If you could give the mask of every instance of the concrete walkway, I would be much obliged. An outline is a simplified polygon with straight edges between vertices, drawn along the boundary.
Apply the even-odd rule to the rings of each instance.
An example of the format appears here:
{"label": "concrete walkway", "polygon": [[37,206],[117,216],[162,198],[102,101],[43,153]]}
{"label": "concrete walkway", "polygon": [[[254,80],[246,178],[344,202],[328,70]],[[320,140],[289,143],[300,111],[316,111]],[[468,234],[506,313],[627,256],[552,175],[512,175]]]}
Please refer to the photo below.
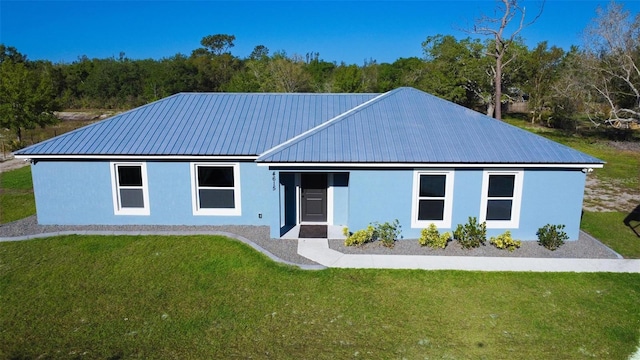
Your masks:
{"label": "concrete walkway", "polygon": [[604,272],[627,273],[640,273],[640,260],[624,259],[594,259],[552,258],[485,257],[467,256],[428,256],[406,255],[362,255],[346,254],[330,249],[328,239],[298,239],[298,254],[327,267],[342,268],[412,269],[435,270],[499,271],[546,272]]}

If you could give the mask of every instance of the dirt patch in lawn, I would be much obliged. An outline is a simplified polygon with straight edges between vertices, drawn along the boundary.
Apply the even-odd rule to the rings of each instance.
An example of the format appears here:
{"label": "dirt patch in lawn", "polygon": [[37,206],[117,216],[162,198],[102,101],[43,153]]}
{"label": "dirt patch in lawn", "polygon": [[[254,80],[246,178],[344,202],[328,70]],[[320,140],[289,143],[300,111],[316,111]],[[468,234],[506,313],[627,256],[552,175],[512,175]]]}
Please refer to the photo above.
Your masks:
{"label": "dirt patch in lawn", "polygon": [[4,161],[0,161],[0,173],[6,172],[20,168],[29,165],[29,162],[24,160],[25,159],[16,159],[12,157]]}
{"label": "dirt patch in lawn", "polygon": [[622,212],[630,212],[640,205],[640,189],[633,189],[617,184],[615,180],[611,179],[601,180],[592,175],[587,176],[584,196],[583,207],[584,211],[597,212],[617,211]]}

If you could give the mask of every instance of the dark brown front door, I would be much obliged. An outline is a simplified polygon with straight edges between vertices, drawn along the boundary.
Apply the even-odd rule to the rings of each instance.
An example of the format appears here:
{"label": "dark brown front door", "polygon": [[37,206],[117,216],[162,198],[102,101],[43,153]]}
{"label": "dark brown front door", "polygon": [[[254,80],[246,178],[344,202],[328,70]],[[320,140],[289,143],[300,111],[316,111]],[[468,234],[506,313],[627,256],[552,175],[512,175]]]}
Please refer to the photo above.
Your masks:
{"label": "dark brown front door", "polygon": [[327,222],[327,174],[303,173],[301,176],[301,221],[306,222]]}

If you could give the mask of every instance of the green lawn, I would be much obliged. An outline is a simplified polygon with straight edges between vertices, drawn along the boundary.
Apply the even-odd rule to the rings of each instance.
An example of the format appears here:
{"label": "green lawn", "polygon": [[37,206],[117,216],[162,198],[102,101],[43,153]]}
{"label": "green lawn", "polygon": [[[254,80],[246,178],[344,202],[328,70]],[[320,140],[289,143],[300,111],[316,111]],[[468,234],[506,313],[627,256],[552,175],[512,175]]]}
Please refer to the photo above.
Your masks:
{"label": "green lawn", "polygon": [[32,187],[31,170],[29,166],[3,173],[0,171],[0,224],[15,221],[32,215],[36,213],[34,196]]}
{"label": "green lawn", "polygon": [[[0,358],[17,359],[40,358],[223,358],[332,359],[337,358],[394,359],[455,358],[492,359],[589,358],[626,359],[636,350],[640,336],[640,277],[636,274],[559,274],[347,270],[333,269],[309,273],[276,264],[244,245],[221,237],[126,237],[70,236],[14,243],[0,243]],[[600,142],[568,137],[555,139],[607,161],[605,168],[596,171],[597,176],[614,180],[631,190],[637,183],[640,155],[608,149]],[[640,258],[640,240],[623,222],[625,213],[584,213],[581,227],[626,257]],[[0,224],[35,214],[29,167],[0,174]]]}
{"label": "green lawn", "polygon": [[22,242],[0,244],[0,358],[18,359],[41,358],[117,359],[121,358],[264,359],[426,359],[627,359],[637,348],[640,337],[640,277],[636,274],[506,273],[388,270],[344,270],[302,271],[276,264],[244,244],[221,237],[68,236]]}
{"label": "green lawn", "polygon": [[[640,259],[640,237],[629,227],[624,224],[624,219],[629,214],[620,212],[584,212],[581,224],[582,229],[601,241],[626,258],[631,258]],[[636,221],[631,224],[633,226],[640,225],[640,222]],[[635,229],[640,234],[640,226]]]}

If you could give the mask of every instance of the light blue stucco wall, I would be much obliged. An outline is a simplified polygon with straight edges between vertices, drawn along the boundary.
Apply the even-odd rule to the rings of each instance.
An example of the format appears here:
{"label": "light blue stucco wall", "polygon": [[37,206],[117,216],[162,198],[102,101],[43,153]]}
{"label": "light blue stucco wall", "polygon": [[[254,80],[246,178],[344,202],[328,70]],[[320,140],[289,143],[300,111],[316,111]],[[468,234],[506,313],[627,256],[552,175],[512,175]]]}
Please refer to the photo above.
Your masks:
{"label": "light blue stucco wall", "polygon": [[521,214],[521,224],[527,224],[521,231],[511,231],[515,236],[521,233],[522,238],[533,233],[533,240],[538,238],[534,236],[537,229],[547,224],[562,224],[566,225],[565,231],[571,240],[578,240],[582,211],[582,206],[586,176],[579,168],[572,170],[526,170],[524,178]]}
{"label": "light blue stucco wall", "polygon": [[350,196],[349,192],[351,184],[350,185],[349,173],[337,173],[333,175],[333,180],[331,184],[333,191],[333,224],[336,225],[347,226],[349,219],[349,209],[350,207],[349,202]]}
{"label": "light blue stucco wall", "polygon": [[371,222],[391,222],[395,219],[399,219],[404,237],[412,236],[416,239],[415,232],[410,230],[413,170],[352,170],[350,176],[349,193],[350,197],[349,206],[349,220],[348,227],[352,232],[366,227]]}
{"label": "light blue stucco wall", "polygon": [[[147,161],[150,215],[114,215],[110,166],[110,161],[38,161],[32,168],[38,220],[42,224],[80,225],[93,224],[116,225],[122,224],[213,225],[266,225],[271,227],[271,237],[279,237],[283,215],[281,208],[283,187],[280,183],[279,171],[249,162],[240,163],[240,174],[242,214],[238,216],[194,216],[192,208],[190,162]],[[352,231],[366,227],[370,222],[401,221],[403,238],[416,240],[420,235],[421,228],[411,228],[411,216],[414,169],[339,169],[349,174],[347,186],[333,186],[333,224],[348,226]],[[563,224],[571,240],[578,239],[585,175],[579,170],[525,169],[523,177],[523,190],[519,228],[509,229],[515,238],[523,240],[536,240],[536,230],[546,224]],[[483,169],[454,169],[454,196],[452,212],[452,229],[439,229],[446,232],[454,229],[457,224],[466,223],[469,216],[480,217]],[[488,229],[488,236],[496,235],[508,229]],[[337,172],[324,169],[304,169],[309,171],[333,173]],[[296,172],[290,168],[286,172]]]}
{"label": "light blue stucco wall", "polygon": [[[509,230],[514,238],[524,240],[537,240],[536,231],[545,224],[565,224],[565,231],[571,240],[578,239],[585,180],[585,174],[578,169],[567,170],[545,169],[524,169],[523,186],[519,227],[487,230],[488,237],[497,235]],[[413,170],[355,170],[350,171],[349,196],[349,220],[348,225],[351,231],[364,228],[371,222],[383,222],[398,219],[402,227],[402,236],[407,239],[415,239],[419,237],[421,228],[411,228],[411,218],[413,179]],[[466,223],[469,217],[480,218],[482,191],[483,169],[466,169],[455,169],[452,215],[452,227],[448,229],[442,228],[441,231],[453,231],[457,225]]]}
{"label": "light blue stucco wall", "polygon": [[279,221],[278,204],[278,191],[273,189],[274,185],[272,172],[265,167],[259,167],[252,163],[240,163],[240,177],[242,212],[240,216],[215,216],[193,215],[192,204],[190,162],[164,162],[146,161],[147,171],[150,215],[114,215],[110,166],[110,161],[38,161],[32,168],[38,220],[40,224],[84,225],[89,224],[115,225],[126,224],[151,225],[155,224],[178,225],[259,225],[277,226]]}

